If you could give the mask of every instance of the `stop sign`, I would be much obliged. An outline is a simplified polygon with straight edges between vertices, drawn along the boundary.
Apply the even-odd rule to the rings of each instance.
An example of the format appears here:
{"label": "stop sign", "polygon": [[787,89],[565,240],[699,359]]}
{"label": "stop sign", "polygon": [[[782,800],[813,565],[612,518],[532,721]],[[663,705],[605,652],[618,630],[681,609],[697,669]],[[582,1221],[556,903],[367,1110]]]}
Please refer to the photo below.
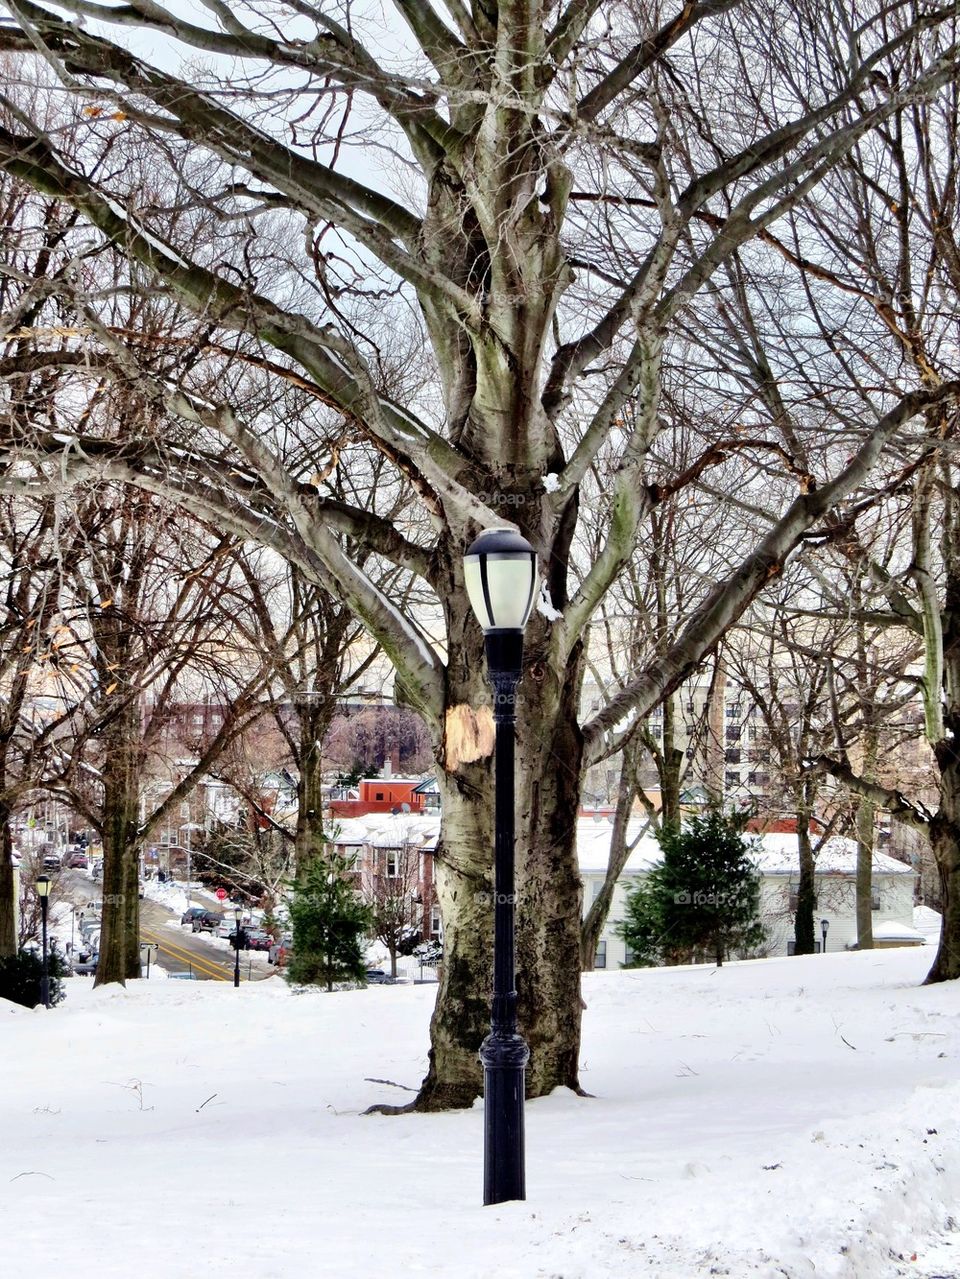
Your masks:
{"label": "stop sign", "polygon": [[221,887],[216,890],[215,895],[220,902],[226,899],[228,895],[227,890]]}

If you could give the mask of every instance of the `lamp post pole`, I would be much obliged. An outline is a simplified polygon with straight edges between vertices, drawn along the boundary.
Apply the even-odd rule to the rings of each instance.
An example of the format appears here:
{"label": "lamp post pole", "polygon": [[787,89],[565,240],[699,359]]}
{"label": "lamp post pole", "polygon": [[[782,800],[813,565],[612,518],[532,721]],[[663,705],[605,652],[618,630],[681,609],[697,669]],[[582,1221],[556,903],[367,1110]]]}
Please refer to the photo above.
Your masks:
{"label": "lamp post pole", "polygon": [[821,920],[822,946],[822,953],[826,954],[827,946],[827,936],[829,925],[829,921],[825,918]]}
{"label": "lamp post pole", "polygon": [[525,1199],[524,1086],[529,1049],[518,1029],[515,952],[515,748],[516,692],[522,669],[523,631],[532,606],[536,581],[536,557],[531,546],[513,530],[486,531],[469,547],[465,559],[465,579],[471,604],[485,632],[485,649],[494,698],[495,746],[494,871],[494,972],[491,1029],[481,1045],[480,1056],[484,1071],[484,1205]]}
{"label": "lamp post pole", "polygon": [[234,933],[235,948],[234,987],[238,988],[240,984],[240,954],[241,932],[241,908],[235,909],[235,935]]}
{"label": "lamp post pole", "polygon": [[42,964],[41,987],[41,1001],[46,1009],[50,1008],[49,994],[48,924],[48,901],[51,884],[49,878],[41,875],[36,882],[36,888],[40,900],[42,936]]}
{"label": "lamp post pole", "polygon": [[495,840],[494,977],[491,1030],[479,1050],[484,1069],[485,1135],[484,1204],[525,1199],[524,1103],[525,1070],[530,1051],[518,1031],[515,980],[515,702],[522,652],[522,631],[487,634],[486,648],[494,699],[495,744]]}

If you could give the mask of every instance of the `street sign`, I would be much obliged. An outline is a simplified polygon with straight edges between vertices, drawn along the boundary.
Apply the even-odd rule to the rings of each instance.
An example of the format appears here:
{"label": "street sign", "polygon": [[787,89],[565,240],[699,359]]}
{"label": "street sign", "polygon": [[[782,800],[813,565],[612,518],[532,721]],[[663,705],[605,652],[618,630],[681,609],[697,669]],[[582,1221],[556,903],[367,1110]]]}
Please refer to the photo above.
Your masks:
{"label": "street sign", "polygon": [[219,901],[223,901],[227,898],[228,894],[224,888],[220,887],[216,891],[215,895]]}

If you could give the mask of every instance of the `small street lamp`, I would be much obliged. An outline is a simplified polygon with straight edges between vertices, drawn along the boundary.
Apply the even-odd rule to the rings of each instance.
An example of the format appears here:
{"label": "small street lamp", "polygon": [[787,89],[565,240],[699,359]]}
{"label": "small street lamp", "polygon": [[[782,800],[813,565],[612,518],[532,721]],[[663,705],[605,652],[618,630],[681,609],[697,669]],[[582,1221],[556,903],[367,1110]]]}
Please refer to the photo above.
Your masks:
{"label": "small street lamp", "polygon": [[827,947],[827,937],[829,926],[829,922],[825,917],[821,921],[822,945],[822,953],[826,953]]}
{"label": "small street lamp", "polygon": [[235,908],[235,934],[234,932],[235,950],[234,987],[238,988],[240,984],[240,960],[242,908],[239,906]]}
{"label": "small street lamp", "polygon": [[48,909],[51,880],[46,876],[39,876],[36,881],[36,891],[40,900],[42,929],[42,958],[41,1001],[46,1009],[50,1008],[49,994],[48,935]]}
{"label": "small street lamp", "polygon": [[495,751],[495,825],[494,978],[491,1030],[481,1046],[480,1058],[484,1068],[484,1205],[525,1199],[524,1116],[524,1077],[530,1051],[517,1026],[515,978],[515,762],[516,688],[521,675],[524,629],[532,608],[537,578],[536,554],[530,544],[512,528],[485,531],[468,548],[464,561],[465,582],[471,606],[483,629],[489,674],[494,693]]}

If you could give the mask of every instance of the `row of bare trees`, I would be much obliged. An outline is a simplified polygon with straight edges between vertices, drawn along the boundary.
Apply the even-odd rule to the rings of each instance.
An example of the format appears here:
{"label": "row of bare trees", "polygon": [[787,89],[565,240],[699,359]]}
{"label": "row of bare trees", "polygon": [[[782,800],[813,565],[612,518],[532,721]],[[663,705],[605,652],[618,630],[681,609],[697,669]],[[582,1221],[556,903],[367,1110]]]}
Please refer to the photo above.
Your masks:
{"label": "row of bare trees", "polygon": [[[902,626],[924,642],[927,726],[941,780],[936,811],[896,798],[834,750],[816,764],[928,827],[942,872],[945,929],[935,975],[960,976],[960,683],[955,670],[953,544],[935,536],[952,523],[957,392],[956,101],[960,56],[955,6],[907,0],[704,0],[691,4],[535,3],[393,0],[403,58],[383,58],[359,5],[345,23],[300,0],[186,17],[162,4],[113,8],[82,0],[8,0],[0,31],[8,87],[0,100],[0,169],[45,197],[61,238],[10,322],[12,372],[42,379],[48,396],[20,395],[5,411],[2,454],[8,491],[67,494],[94,479],[131,486],[287,561],[359,624],[392,661],[398,691],[430,727],[445,821],[437,865],[447,951],[420,1107],[469,1103],[477,1092],[490,963],[491,777],[488,759],[448,752],[448,724],[461,726],[487,702],[480,635],[466,607],[460,558],[479,528],[510,521],[537,547],[543,576],[541,604],[530,623],[519,720],[518,837],[519,1009],[531,1047],[530,1092],[578,1084],[581,928],[575,821],[584,769],[622,752],[795,560],[845,555],[863,591],[836,601],[853,624]],[[631,577],[653,611],[647,632],[628,645],[605,704],[584,716],[580,693],[596,635]],[[119,431],[99,410],[105,387],[150,407]],[[883,533],[908,508],[902,538]],[[163,47],[151,64],[144,35]]]}

